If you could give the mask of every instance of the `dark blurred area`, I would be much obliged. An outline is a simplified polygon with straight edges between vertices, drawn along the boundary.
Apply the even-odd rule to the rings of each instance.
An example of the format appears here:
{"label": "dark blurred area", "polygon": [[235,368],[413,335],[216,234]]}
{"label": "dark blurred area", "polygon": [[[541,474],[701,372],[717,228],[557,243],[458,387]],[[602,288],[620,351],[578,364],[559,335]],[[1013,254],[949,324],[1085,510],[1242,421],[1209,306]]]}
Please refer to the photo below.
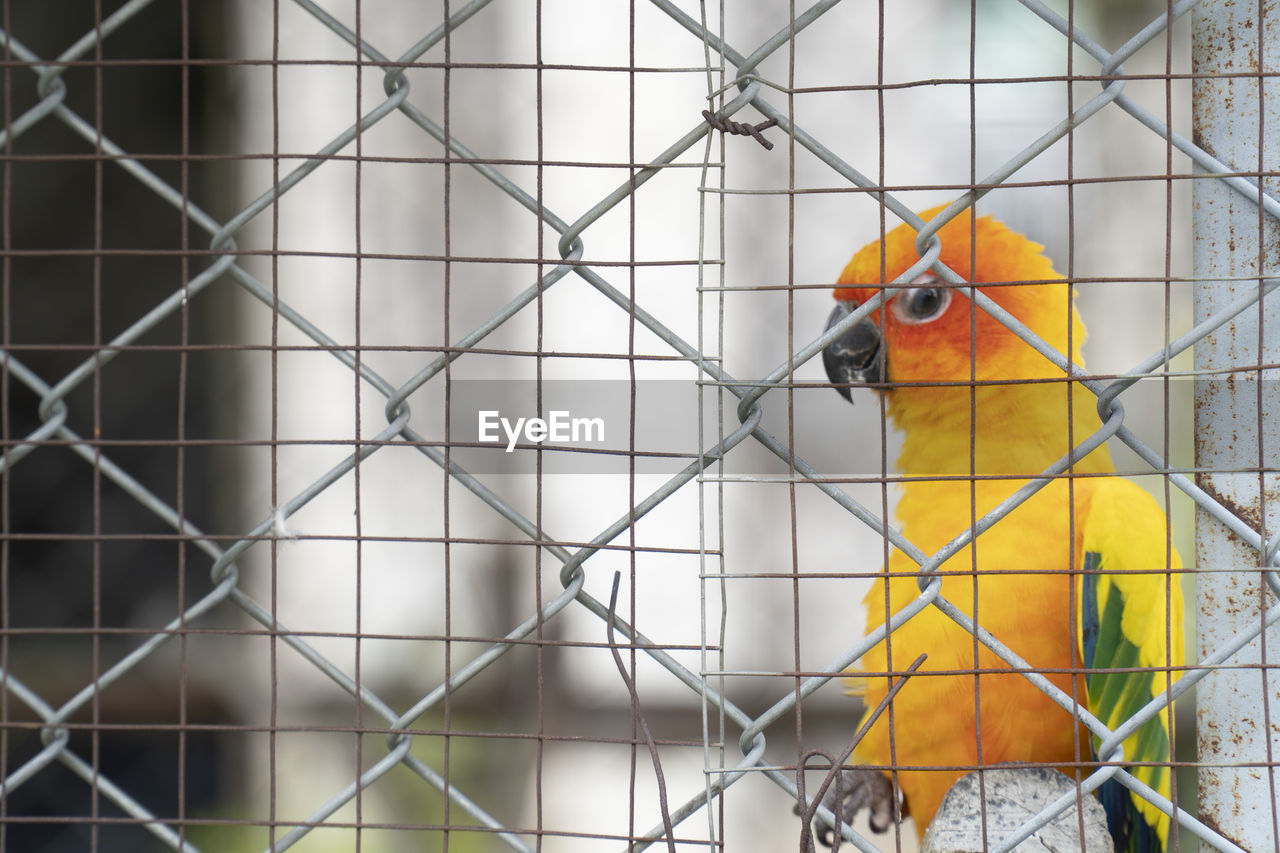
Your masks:
{"label": "dark blurred area", "polygon": [[[2,633],[0,657],[7,678],[17,679],[55,709],[98,680],[110,667],[210,590],[210,559],[102,472],[112,463],[185,518],[207,530],[218,516],[209,474],[223,449],[179,445],[212,436],[210,375],[217,353],[206,348],[220,304],[216,286],[170,315],[116,356],[96,361],[105,346],[208,265],[209,236],[104,152],[110,150],[51,112],[3,146],[3,279],[0,315],[5,359],[0,404],[4,449],[7,454],[42,426],[41,395],[11,369],[10,358],[53,387],[82,365],[93,367],[66,397],[66,427],[90,444],[79,455],[65,437],[52,436],[7,468],[0,484]],[[220,4],[186,1],[150,4],[64,70],[65,107],[193,203],[209,211],[218,168],[198,156],[216,148],[210,103],[214,76],[199,60],[218,54]],[[186,676],[186,638],[178,637],[162,652],[100,691],[71,718],[70,750],[152,812],[165,819],[199,814],[215,801],[229,755],[218,756],[218,734],[172,728],[223,717],[215,693]],[[0,849],[29,851],[168,849],[113,804],[57,760],[5,794],[0,820]],[[37,77],[8,38],[48,62],[100,27],[125,3],[107,0],[101,3],[3,2],[5,127],[41,103]],[[12,690],[0,690],[0,776],[8,776],[42,750],[38,716]]]}

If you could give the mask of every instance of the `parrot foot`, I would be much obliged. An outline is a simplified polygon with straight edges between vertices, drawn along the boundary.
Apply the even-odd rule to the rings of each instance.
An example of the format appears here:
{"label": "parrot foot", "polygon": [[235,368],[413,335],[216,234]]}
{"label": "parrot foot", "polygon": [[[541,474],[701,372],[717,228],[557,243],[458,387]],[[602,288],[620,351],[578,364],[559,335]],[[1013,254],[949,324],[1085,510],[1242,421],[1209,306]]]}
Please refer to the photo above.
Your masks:
{"label": "parrot foot", "polygon": [[[905,814],[905,809],[900,812],[897,794],[889,777],[872,768],[841,770],[840,783],[831,785],[823,797],[823,804],[847,823],[852,823],[861,811],[868,809],[870,828],[877,834],[886,832],[896,817]],[[830,827],[822,825],[817,828],[818,839],[827,847],[833,847],[834,833]]]}

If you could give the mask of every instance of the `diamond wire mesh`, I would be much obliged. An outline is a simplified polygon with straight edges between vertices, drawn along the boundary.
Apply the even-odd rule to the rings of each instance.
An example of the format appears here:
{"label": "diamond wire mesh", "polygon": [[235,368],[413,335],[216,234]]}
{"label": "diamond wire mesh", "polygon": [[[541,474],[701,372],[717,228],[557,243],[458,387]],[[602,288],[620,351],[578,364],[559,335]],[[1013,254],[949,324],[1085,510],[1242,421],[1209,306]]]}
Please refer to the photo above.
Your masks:
{"label": "diamond wire mesh", "polygon": [[[175,642],[184,643],[216,614],[235,608],[260,625],[262,633],[273,641],[271,660],[275,667],[276,642],[285,645],[316,671],[358,700],[356,728],[339,728],[337,732],[379,735],[385,741],[377,747],[367,738],[357,750],[360,772],[352,774],[347,785],[315,801],[303,819],[274,814],[275,788],[271,788],[272,812],[265,820],[235,815],[231,822],[271,826],[273,849],[289,848],[328,823],[360,827],[363,793],[389,783],[393,769],[406,768],[412,776],[399,775],[397,785],[424,783],[444,793],[455,816],[460,812],[486,846],[500,842],[515,850],[537,849],[554,829],[522,825],[481,787],[468,789],[448,763],[425,759],[412,751],[415,739],[433,731],[423,719],[443,707],[447,736],[449,703],[466,690],[469,682],[523,643],[541,643],[544,629],[566,611],[581,611],[606,622],[610,605],[585,589],[590,559],[628,535],[635,554],[634,530],[638,522],[690,483],[713,487],[727,479],[711,475],[717,463],[754,442],[787,464],[793,482],[808,482],[844,510],[917,560],[926,574],[964,546],[971,534],[965,534],[936,554],[923,554],[882,521],[879,508],[866,506],[794,451],[787,437],[776,436],[763,426],[764,397],[773,388],[789,388],[795,371],[814,357],[841,329],[807,340],[798,334],[788,359],[758,376],[734,377],[704,341],[690,342],[648,310],[634,288],[617,284],[618,270],[606,264],[584,262],[586,241],[593,225],[614,210],[634,204],[651,180],[704,142],[711,128],[694,118],[680,126],[663,152],[650,160],[643,151],[630,177],[577,218],[547,208],[540,185],[507,177],[519,164],[495,163],[469,150],[466,140],[449,135],[450,111],[461,107],[446,100],[440,115],[418,104],[406,70],[426,64],[490,4],[482,0],[451,8],[448,22],[442,21],[406,51],[395,56],[364,40],[354,21],[330,14],[321,5],[303,0],[297,3],[329,37],[358,49],[363,74],[381,75],[386,97],[373,104],[361,103],[359,119],[295,166],[276,156],[277,173],[253,201],[223,221],[204,211],[182,184],[163,179],[149,164],[103,131],[102,115],[86,116],[68,105],[67,69],[102,62],[104,50],[119,31],[151,13],[157,4],[144,0],[134,0],[118,7],[71,45],[45,57],[23,44],[22,33],[5,31],[5,46],[9,64],[7,86],[34,82],[38,101],[18,115],[8,115],[4,138],[8,170],[22,169],[22,161],[12,158],[24,133],[43,123],[60,123],[79,137],[80,151],[88,151],[107,168],[120,170],[171,207],[208,239],[208,253],[182,248],[191,272],[165,297],[115,335],[76,350],[82,360],[64,373],[45,377],[25,364],[21,348],[7,347],[4,357],[7,413],[26,401],[13,388],[31,392],[39,423],[24,434],[13,435],[8,413],[5,419],[6,506],[25,498],[13,492],[12,473],[18,466],[38,466],[42,457],[70,452],[92,467],[99,502],[107,499],[103,490],[108,482],[120,490],[115,500],[132,499],[209,560],[209,574],[190,603],[171,613],[166,623],[118,657],[103,656],[95,644],[91,678],[70,692],[53,695],[28,687],[31,676],[15,667],[7,650],[1,685],[5,696],[4,792],[11,802],[13,792],[59,765],[69,769],[96,793],[88,823],[107,821],[98,798],[119,810],[117,819],[175,849],[196,849],[191,831],[201,820],[185,813],[167,814],[132,792],[101,765],[97,739],[87,751],[72,744],[75,733],[98,727],[100,698]],[[643,326],[679,358],[695,365],[704,383],[732,394],[740,427],[725,427],[721,439],[704,447],[682,469],[646,495],[634,495],[629,510],[586,542],[560,542],[541,529],[541,510],[525,513],[481,477],[464,469],[452,457],[450,443],[417,429],[406,400],[468,353],[482,352],[485,339],[522,311],[538,305],[555,284],[575,277],[580,278],[626,314],[632,327]],[[331,160],[359,154],[362,137],[393,118],[407,120],[448,149],[447,160],[472,169],[553,232],[561,262],[548,262],[535,283],[434,356],[419,361],[416,371],[404,382],[376,373],[361,347],[347,345],[289,304],[275,280],[265,283],[247,269],[255,247],[237,244],[248,223],[275,215],[277,204]],[[265,601],[258,586],[250,593],[240,562],[251,552],[270,550],[274,574],[276,553],[290,537],[293,516],[344,479],[358,475],[362,465],[396,445],[404,445],[449,473],[449,478],[533,542],[564,589],[510,622],[505,636],[486,641],[478,653],[455,652],[444,679],[408,702],[376,693],[361,676],[358,660],[354,669],[321,651],[323,635],[293,630],[280,619],[273,587]],[[181,501],[163,498],[124,462],[116,461],[123,452],[76,423],[96,423],[97,407],[109,407],[112,401],[94,390],[91,415],[86,419],[84,401],[75,395],[99,386],[121,355],[146,344],[149,334],[163,322],[195,312],[208,290],[235,285],[254,297],[271,313],[273,328],[269,352],[280,350],[278,328],[291,327],[357,377],[356,394],[375,394],[385,412],[385,422],[375,434],[362,437],[344,457],[296,491],[282,491],[272,503],[277,508],[235,537],[207,535],[184,510]],[[872,640],[857,641],[817,673],[803,678],[792,672],[793,686],[775,695],[763,713],[753,712],[729,693],[723,671],[718,679],[706,677],[618,617],[616,631],[633,657],[646,654],[688,690],[687,698],[704,706],[707,751],[705,781],[697,782],[694,796],[670,802],[670,818],[680,833],[687,818],[702,813],[713,836],[724,829],[711,815],[715,799],[731,797],[734,787],[753,776],[768,779],[792,797],[796,792],[793,774],[771,756],[764,737],[796,710],[800,703],[860,656]],[[726,82],[716,103],[725,117],[761,116],[778,124],[768,135],[779,146],[806,150],[828,166],[839,180],[873,194],[894,217],[922,226],[900,191],[884,191],[882,183],[845,161],[793,120],[786,89],[755,75],[763,61],[790,48],[797,36],[840,2],[829,0],[799,10],[796,19],[747,53],[737,51],[672,2],[654,0],[653,5],[704,47]],[[1125,92],[1129,84],[1120,65],[1146,45],[1166,35],[1167,16],[1162,15],[1141,28],[1116,51],[1108,51],[1065,16],[1033,0],[1022,3],[1045,24],[1065,35],[1095,64],[1102,90],[1009,160],[979,180],[940,219],[972,204],[995,186],[1008,185],[1017,171],[1078,128],[1106,111],[1123,110],[1201,168],[1218,175],[1248,199],[1259,197],[1252,179],[1215,160],[1191,142],[1170,131],[1163,118],[1146,110]],[[1165,453],[1146,444],[1118,416],[1109,418],[1102,434],[1085,438],[1082,444],[1113,437],[1124,443],[1166,480],[1265,554],[1268,565],[1274,565],[1275,542],[1263,543],[1255,531],[1165,461]],[[1120,399],[1139,377],[1161,374],[1173,357],[1262,297],[1261,293],[1173,340],[1116,380],[1086,379],[1082,384],[1105,401]],[[980,641],[1014,667],[1022,665],[1017,655],[939,596],[937,583],[924,584],[919,600],[894,618],[896,624],[925,607],[938,607],[979,636]],[[1171,692],[1175,696],[1188,689],[1261,631],[1255,632],[1202,661],[1179,678]],[[626,830],[613,833],[614,840],[661,837],[663,827],[656,814],[632,815]],[[975,301],[1034,346],[1044,347],[1032,334],[980,293]],[[1219,850],[1238,849],[1184,812],[1182,824]],[[1098,769],[1086,780],[1090,788],[1113,776],[1136,790],[1137,781],[1115,765]],[[714,674],[717,649],[713,628],[704,627],[701,667]],[[1078,717],[1085,714],[1041,676],[1032,672],[1026,676]],[[22,569],[8,557],[15,533],[6,514],[6,579]],[[1062,801],[1026,824],[1023,835],[1073,803]],[[729,758],[730,746],[717,755],[714,745],[718,739],[737,740],[742,755]],[[707,570],[708,585],[723,589],[731,574]],[[704,535],[698,550],[713,561],[720,555]],[[725,153],[755,142],[731,137],[722,143]],[[861,849],[874,849],[867,840],[848,829],[845,836]],[[455,844],[465,844],[457,817],[452,824],[445,813]],[[1183,15],[1195,4],[1186,1],[1171,6],[1172,19]],[[10,811],[0,814],[5,822],[40,819]],[[977,530],[1011,508],[1003,505],[991,518],[978,520]],[[1158,701],[1142,713],[1141,719],[1164,711]],[[1170,805],[1149,791],[1137,791],[1166,809]],[[354,818],[334,819],[337,814],[355,804]],[[699,292],[714,297],[726,288],[706,286]],[[1094,721],[1085,720],[1103,738],[1112,735]],[[267,733],[278,735],[274,709]],[[11,641],[10,614],[6,612],[6,644]],[[1065,471],[1065,463],[1045,472],[1050,477]],[[1267,199],[1266,214],[1275,216],[1275,204]],[[1267,625],[1277,616],[1275,606],[1267,613]],[[1017,837],[1005,841],[999,849],[1010,849]],[[1049,358],[1065,366],[1060,356],[1048,351]],[[1276,280],[1268,280],[1260,291],[1268,292]],[[1274,592],[1277,588],[1273,573],[1267,577]],[[704,182],[704,188],[714,195],[718,189]],[[643,743],[633,731],[632,746]],[[277,697],[274,687],[271,697],[273,710]],[[29,741],[38,735],[38,749]]]}

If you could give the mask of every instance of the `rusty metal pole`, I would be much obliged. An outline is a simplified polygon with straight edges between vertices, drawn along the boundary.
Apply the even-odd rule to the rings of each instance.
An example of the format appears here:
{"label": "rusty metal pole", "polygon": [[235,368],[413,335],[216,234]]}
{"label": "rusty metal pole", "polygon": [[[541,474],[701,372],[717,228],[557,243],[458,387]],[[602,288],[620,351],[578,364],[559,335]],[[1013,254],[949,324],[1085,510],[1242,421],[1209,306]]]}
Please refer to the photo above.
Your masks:
{"label": "rusty metal pole", "polygon": [[[1280,467],[1280,371],[1247,367],[1280,363],[1280,299],[1273,295],[1196,344],[1195,431],[1198,484],[1268,540],[1280,529],[1280,484],[1276,472]],[[1280,851],[1276,800],[1280,786],[1280,630],[1271,629],[1255,639],[1197,687],[1200,819],[1247,851]],[[1274,197],[1280,187],[1280,77],[1260,77],[1280,71],[1280,0],[1206,0],[1195,8],[1193,28],[1193,118],[1195,142],[1235,171],[1266,175],[1261,184]],[[1263,278],[1280,275],[1280,225],[1237,191],[1202,173],[1194,182],[1194,232],[1195,316],[1197,323],[1245,294],[1259,292]],[[1231,534],[1213,513],[1199,509],[1196,523],[1197,591],[1197,652],[1202,659],[1240,631],[1260,628],[1263,611],[1275,600],[1263,583],[1260,552]]]}

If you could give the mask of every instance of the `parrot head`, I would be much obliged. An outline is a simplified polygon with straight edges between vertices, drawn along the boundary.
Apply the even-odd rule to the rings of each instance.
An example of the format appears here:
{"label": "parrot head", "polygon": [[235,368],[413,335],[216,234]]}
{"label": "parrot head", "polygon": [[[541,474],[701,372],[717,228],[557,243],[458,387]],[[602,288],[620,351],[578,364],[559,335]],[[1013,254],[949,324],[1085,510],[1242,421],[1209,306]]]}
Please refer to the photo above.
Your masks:
{"label": "parrot head", "polygon": [[[891,396],[922,382],[931,393],[949,385],[971,387],[972,383],[1062,377],[1061,371],[967,297],[967,287],[950,285],[929,270],[903,285],[885,287],[919,260],[915,229],[905,223],[858,251],[844,269],[835,292],[837,303],[826,325],[828,329],[881,291],[886,299],[881,307],[828,345],[822,355],[827,374],[842,395],[852,401],[849,383],[870,384]],[[1072,289],[1053,268],[1040,246],[990,217],[973,218],[968,209],[951,219],[936,233],[941,241],[941,261],[1061,352],[1068,352],[1077,364],[1084,332],[1072,305]],[[926,222],[943,209],[938,207],[920,213]]]}

